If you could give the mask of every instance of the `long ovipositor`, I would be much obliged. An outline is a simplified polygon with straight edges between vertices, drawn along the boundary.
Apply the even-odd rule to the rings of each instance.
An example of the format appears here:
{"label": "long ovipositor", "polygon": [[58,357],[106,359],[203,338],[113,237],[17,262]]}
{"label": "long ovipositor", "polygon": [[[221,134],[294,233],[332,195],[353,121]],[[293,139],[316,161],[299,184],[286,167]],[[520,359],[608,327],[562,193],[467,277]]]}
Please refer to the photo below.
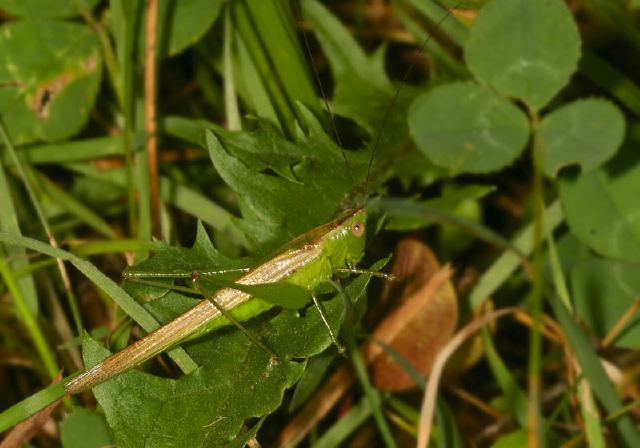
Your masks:
{"label": "long ovipositor", "polygon": [[[266,261],[241,276],[236,282],[240,284],[249,285],[274,283],[284,281],[313,290],[321,283],[329,280],[337,269],[355,266],[364,253],[366,213],[364,209],[356,209],[345,212],[333,221],[315,228],[289,242]],[[212,302],[229,311],[248,301],[252,295],[232,288],[223,288],[177,317],[136,342],[111,356],[65,384],[66,393],[74,394],[90,389],[138,365],[189,338],[195,334],[200,336],[206,333],[208,324],[220,317],[222,313]]]}

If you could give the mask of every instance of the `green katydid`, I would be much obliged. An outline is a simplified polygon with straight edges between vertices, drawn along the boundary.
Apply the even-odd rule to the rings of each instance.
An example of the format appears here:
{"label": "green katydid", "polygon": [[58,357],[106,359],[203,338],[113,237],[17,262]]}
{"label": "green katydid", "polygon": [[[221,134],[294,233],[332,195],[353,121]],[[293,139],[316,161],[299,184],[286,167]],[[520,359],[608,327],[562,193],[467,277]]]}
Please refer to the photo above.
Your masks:
{"label": "green katydid", "polygon": [[[237,280],[238,286],[282,282],[293,284],[312,291],[323,282],[329,281],[336,271],[353,269],[364,253],[366,213],[364,209],[356,209],[345,212],[333,221],[315,228],[293,240],[266,261],[247,272]],[[91,388],[153,357],[167,349],[183,341],[206,333],[210,324],[222,316],[225,310],[229,311],[247,302],[252,297],[250,293],[230,287],[220,290],[207,300],[203,300],[192,308],[158,329],[66,383],[65,390],[72,395]]]}
{"label": "green katydid", "polygon": [[[354,270],[355,265],[363,255],[364,248],[366,212],[361,208],[347,212],[329,223],[316,228],[293,240],[272,257],[243,275],[236,281],[238,286],[262,283],[275,283],[282,282],[300,286],[312,292],[321,283],[331,279],[334,274],[341,270]],[[165,350],[186,340],[203,334],[209,330],[209,324],[218,319],[223,313],[215,306],[214,301],[226,310],[247,303],[251,297],[249,293],[233,287],[222,288],[208,300],[203,300],[197,305],[164,326],[146,336],[139,341],[103,361],[65,384],[65,390],[71,394],[90,389],[130,368],[140,364]],[[369,163],[369,172],[374,158],[372,154]],[[374,147],[374,152],[379,143],[379,135]],[[386,126],[386,119],[382,127]]]}

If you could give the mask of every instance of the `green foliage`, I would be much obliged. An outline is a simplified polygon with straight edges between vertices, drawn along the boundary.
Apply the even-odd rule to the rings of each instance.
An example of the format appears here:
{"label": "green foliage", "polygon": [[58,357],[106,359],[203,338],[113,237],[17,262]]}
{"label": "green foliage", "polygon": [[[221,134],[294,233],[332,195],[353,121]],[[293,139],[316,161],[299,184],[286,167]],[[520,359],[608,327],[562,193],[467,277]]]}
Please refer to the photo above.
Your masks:
{"label": "green foliage", "polygon": [[526,117],[516,106],[489,90],[474,84],[466,83],[457,83],[442,86],[417,98],[411,106],[409,121],[412,135],[417,145],[435,164],[447,168],[454,174],[465,172],[475,172],[479,173],[495,171],[508,165],[522,152],[528,139],[528,125]]}
{"label": "green foliage", "polygon": [[[538,319],[535,297],[545,298],[545,316],[558,322],[562,336],[538,347],[510,326],[484,335],[481,355],[487,360],[467,379],[466,364],[457,374],[476,387],[472,392],[514,423],[486,443],[501,446],[532,444],[526,378],[538,379],[542,388],[561,385],[567,393],[540,404],[539,434],[549,445],[572,444],[639,446],[636,424],[622,405],[630,397],[604,373],[603,358],[625,373],[640,344],[640,311],[631,312],[640,295],[637,273],[640,261],[640,157],[640,92],[632,63],[640,45],[634,12],[638,2],[586,0],[568,5],[564,0],[406,1],[389,6],[417,45],[396,28],[370,27],[367,14],[339,18],[319,1],[159,0],[157,25],[159,188],[163,241],[151,241],[153,215],[144,109],[146,0],[0,0],[0,138],[0,293],[12,298],[1,309],[3,354],[34,368],[9,368],[1,392],[0,432],[63,396],[60,383],[35,392],[28,387],[48,384],[58,365],[73,373],[79,369],[79,339],[87,367],[95,364],[123,345],[108,346],[84,334],[93,326],[80,318],[96,318],[124,345],[129,334],[148,333],[203,300],[200,293],[231,287],[260,297],[230,313],[277,355],[277,360],[222,317],[170,352],[169,375],[154,362],[127,372],[93,389],[99,405],[95,412],[76,405],[60,426],[62,446],[243,446],[255,433],[269,445],[288,418],[282,403],[300,409],[338,363],[331,338],[307,291],[289,284],[237,286],[234,282],[242,270],[263,262],[277,248],[349,207],[366,206],[370,216],[366,265],[377,271],[399,238],[409,235],[430,241],[442,262],[452,261],[460,284],[477,281],[460,299],[462,323],[491,298],[493,307],[514,306]],[[315,440],[320,447],[347,444],[359,428],[374,420],[388,446],[402,430],[412,436],[418,429],[417,397],[378,393],[357,356],[360,393],[351,395],[355,405]],[[355,308],[345,307],[345,298],[326,285],[316,289],[331,328],[342,343],[372,332],[366,292],[371,275],[338,276]],[[462,446],[477,428],[446,394],[438,402],[434,444]],[[122,287],[112,280],[126,265],[113,251],[132,251],[135,263]],[[53,258],[74,266],[69,279],[54,268]],[[104,302],[88,295],[81,275],[95,285]],[[577,366],[564,355],[573,352],[580,370],[572,383],[565,372]],[[331,114],[318,98],[316,75],[322,82]],[[610,334],[615,351],[593,349]],[[64,246],[57,247],[41,242],[51,235]],[[423,48],[428,60],[404,50]],[[578,398],[581,417],[568,404]],[[200,272],[197,291],[189,277]],[[111,312],[105,326],[102,302]],[[299,384],[289,404],[287,390]],[[542,335],[532,324],[530,339]],[[482,414],[482,427],[495,423]],[[391,408],[395,424],[385,421]],[[32,340],[35,354],[24,351]]]}
{"label": "green foliage", "polygon": [[601,99],[588,99],[580,101],[576,101],[556,110],[544,117],[540,127],[540,137],[544,146],[544,154],[543,158],[545,174],[550,177],[555,177],[561,168],[575,164],[579,165],[582,173],[585,174],[600,166],[613,156],[623,141],[625,130],[625,123],[624,118],[620,110],[609,102]]}
{"label": "green foliage", "polygon": [[60,427],[62,444],[64,448],[97,448],[112,445],[114,441],[108,426],[103,416],[94,413],[84,408],[77,407],[65,418]]}
{"label": "green foliage", "polygon": [[[411,108],[409,121],[412,134],[418,146],[434,163],[455,173],[496,171],[509,164],[522,153],[528,138],[528,126],[522,112],[506,98],[521,100],[532,113],[531,119],[538,120],[537,112],[548,104],[568,82],[571,75],[575,72],[580,54],[580,42],[575,23],[562,2],[542,0],[505,1],[495,0],[482,9],[466,41],[465,56],[470,69],[480,84],[453,84],[440,86],[416,99]],[[560,168],[577,162],[586,172],[598,167],[614,154],[622,142],[625,127],[623,118],[616,107],[602,99],[594,99],[570,104],[545,116],[540,124],[533,123],[534,138],[540,142],[545,174],[555,176]]]}
{"label": "green foliage", "polygon": [[203,37],[219,16],[223,5],[223,0],[182,0],[177,2],[169,0],[158,0],[158,27],[159,43],[164,54],[172,56],[191,46]]}
{"label": "green foliage", "polygon": [[540,111],[568,82],[571,75],[575,72],[580,54],[580,40],[577,27],[565,3],[554,0],[494,0],[486,5],[481,11],[471,31],[465,47],[465,58],[470,69],[478,81],[489,86],[505,96],[520,99],[529,107]]}
{"label": "green foliage", "polygon": [[14,144],[28,143],[35,141],[52,141],[67,138],[78,133],[85,124],[94,103],[101,77],[102,62],[97,40],[89,28],[84,25],[59,21],[36,19],[28,19],[4,24],[0,36],[0,51],[4,56],[0,69],[0,83],[4,84],[0,92],[0,114]]}
{"label": "green foliage", "polygon": [[[244,217],[239,226],[258,247],[273,249],[306,230],[329,220],[338,210],[337,206],[347,198],[347,194],[353,187],[340,149],[332,142],[307,111],[305,115],[308,134],[301,134],[293,144],[284,140],[282,136],[267,128],[250,135],[244,134],[230,135],[223,143],[212,133],[207,133],[207,143],[211,159],[219,174],[239,196],[239,205]],[[347,158],[350,168],[355,178],[361,178],[365,172],[369,153],[359,152]]]}
{"label": "green foliage", "polygon": [[610,163],[590,173],[581,175],[574,179],[563,179],[560,184],[560,194],[568,223],[574,233],[595,251],[605,256],[630,261],[640,261],[640,224],[637,219],[638,213],[637,193],[640,188],[640,166],[637,153],[633,147],[625,147]]}

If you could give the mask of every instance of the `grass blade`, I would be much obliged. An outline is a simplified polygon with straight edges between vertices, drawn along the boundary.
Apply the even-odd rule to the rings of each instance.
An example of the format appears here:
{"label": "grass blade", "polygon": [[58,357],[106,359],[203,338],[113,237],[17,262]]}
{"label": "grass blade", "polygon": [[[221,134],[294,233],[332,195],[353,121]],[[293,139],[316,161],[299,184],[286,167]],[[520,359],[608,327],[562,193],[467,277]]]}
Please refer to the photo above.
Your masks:
{"label": "grass blade", "polygon": [[[158,328],[159,324],[155,318],[114,282],[89,262],[73,254],[34,239],[10,234],[6,232],[0,232],[0,241],[8,244],[21,246],[71,263],[97,286],[112,298],[125,312],[148,332]],[[168,352],[184,373],[188,373],[196,369],[197,365],[186,353],[183,349],[178,348]]]}

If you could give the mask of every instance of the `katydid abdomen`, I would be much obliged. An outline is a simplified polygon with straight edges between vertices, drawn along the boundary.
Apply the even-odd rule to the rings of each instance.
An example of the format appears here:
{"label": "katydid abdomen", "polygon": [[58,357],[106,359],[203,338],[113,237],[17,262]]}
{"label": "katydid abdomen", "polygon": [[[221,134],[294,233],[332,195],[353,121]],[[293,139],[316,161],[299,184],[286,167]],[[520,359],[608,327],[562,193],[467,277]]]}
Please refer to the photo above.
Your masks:
{"label": "katydid abdomen", "polygon": [[[364,249],[366,212],[362,209],[357,209],[343,214],[335,220],[314,229],[293,240],[281,249],[277,254],[240,277],[236,283],[243,285],[252,285],[274,283],[284,281],[300,286],[312,291],[320,284],[329,280],[336,269],[352,267],[361,259]],[[108,358],[65,384],[65,390],[70,394],[78,393],[92,388],[115,376],[148,360],[168,349],[186,340],[201,336],[215,328],[212,323],[222,317],[222,313],[213,302],[225,310],[231,311],[246,303],[252,298],[251,294],[231,288],[223,288],[177,317],[126,348]],[[268,302],[261,301],[261,305],[252,311],[256,314],[274,306]]]}

